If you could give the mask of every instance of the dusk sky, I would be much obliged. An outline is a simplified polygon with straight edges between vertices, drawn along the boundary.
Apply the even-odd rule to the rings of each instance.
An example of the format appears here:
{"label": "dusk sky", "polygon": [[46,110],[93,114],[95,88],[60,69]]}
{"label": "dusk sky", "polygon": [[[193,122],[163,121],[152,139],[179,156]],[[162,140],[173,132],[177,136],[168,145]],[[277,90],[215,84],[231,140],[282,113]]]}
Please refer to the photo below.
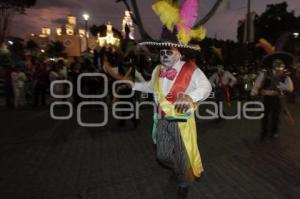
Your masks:
{"label": "dusk sky", "polygon": [[[28,33],[38,33],[41,27],[47,26],[52,28],[59,27],[66,22],[66,16],[71,15],[78,16],[78,23],[83,24],[81,16],[84,12],[88,12],[91,16],[90,25],[95,24],[99,25],[111,21],[114,26],[115,27],[120,29],[122,19],[124,15],[125,8],[123,3],[116,3],[116,0],[38,0],[38,1],[35,7],[27,10],[27,15],[15,17],[11,30],[11,35],[24,36]],[[236,40],[237,22],[245,17],[247,0],[226,0],[229,1],[228,5],[223,5],[209,22],[205,26],[208,30],[208,37],[216,37],[220,39],[229,39]],[[137,0],[139,6],[146,30],[155,38],[158,38],[161,30],[161,24],[158,18],[151,9],[151,5],[155,0]],[[252,0],[252,10],[259,14],[265,10],[267,4],[278,3],[283,2],[283,0]],[[213,4],[214,0],[200,0],[200,17],[206,14]],[[286,0],[289,5],[289,10],[294,10],[296,15],[300,15],[300,0]]]}

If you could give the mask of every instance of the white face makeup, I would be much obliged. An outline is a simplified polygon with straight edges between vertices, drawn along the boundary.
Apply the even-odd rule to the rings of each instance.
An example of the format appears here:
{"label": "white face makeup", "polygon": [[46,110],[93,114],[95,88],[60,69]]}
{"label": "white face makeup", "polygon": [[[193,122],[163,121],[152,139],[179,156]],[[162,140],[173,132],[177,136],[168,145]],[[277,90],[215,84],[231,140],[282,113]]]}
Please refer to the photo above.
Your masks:
{"label": "white face makeup", "polygon": [[176,49],[164,49],[160,51],[160,60],[161,64],[162,64],[166,67],[171,67],[175,65],[178,61],[180,61],[181,56],[180,52]]}

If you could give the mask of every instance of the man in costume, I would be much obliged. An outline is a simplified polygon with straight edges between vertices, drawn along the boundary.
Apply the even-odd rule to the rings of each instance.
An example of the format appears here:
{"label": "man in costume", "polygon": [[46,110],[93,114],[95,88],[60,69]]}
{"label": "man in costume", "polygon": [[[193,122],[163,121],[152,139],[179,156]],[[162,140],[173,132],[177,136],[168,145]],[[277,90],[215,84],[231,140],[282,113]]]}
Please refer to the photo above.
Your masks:
{"label": "man in costume", "polygon": [[194,113],[194,106],[197,102],[205,100],[210,94],[211,90],[211,86],[208,80],[201,70],[192,62],[185,62],[181,61],[181,50],[188,49],[199,50],[199,48],[187,45],[191,39],[200,40],[205,37],[205,29],[202,27],[193,27],[196,21],[198,14],[198,0],[186,0],[180,5],[168,0],[158,0],[152,6],[154,11],[160,18],[164,25],[164,27],[161,38],[162,42],[146,42],[140,43],[140,45],[156,47],[160,50],[160,60],[161,64],[154,69],[150,82],[136,83],[132,89],[144,92],[154,93],[154,98],[159,110],[154,116],[153,139],[157,147],[157,157],[159,161],[173,171],[172,179],[177,179],[178,185],[177,193],[180,198],[186,198],[189,187],[193,181],[194,177],[199,177],[203,171],[200,155],[197,144],[197,134]]}
{"label": "man in costume", "polygon": [[[224,106],[225,105],[221,104],[225,102],[230,108],[231,104],[231,89],[237,82],[237,80],[232,73],[226,70],[225,71],[223,65],[219,65],[216,72],[209,78],[210,83],[212,84],[214,95],[215,102],[217,103],[218,109],[218,118],[214,121],[218,122],[222,121],[224,115],[225,117],[226,113],[224,113]],[[222,107],[220,106],[223,105]]]}
{"label": "man in costume", "polygon": [[173,36],[169,34],[163,42],[144,42],[139,45],[154,46],[160,49],[160,60],[161,64],[154,69],[150,82],[135,83],[133,89],[144,92],[154,93],[155,101],[158,106],[159,111],[155,114],[153,132],[153,139],[157,146],[157,157],[159,161],[173,171],[172,178],[177,179],[178,185],[178,196],[185,198],[189,188],[195,177],[199,177],[203,171],[200,155],[197,144],[197,134],[194,113],[194,106],[197,102],[205,100],[210,94],[211,90],[211,86],[208,80],[204,74],[194,63],[181,61],[181,54],[180,50],[187,49],[192,49],[197,50],[196,48],[186,45],[179,44],[173,41],[167,41]]}
{"label": "man in costume", "polygon": [[219,65],[217,69],[217,73],[216,71],[209,79],[210,82],[215,89],[215,97],[218,102],[223,101],[227,102],[229,104],[231,99],[230,92],[229,88],[231,88],[237,83],[237,79],[228,71],[223,69],[225,68],[221,65]]}
{"label": "man in costume", "polygon": [[[263,59],[263,65],[270,68],[261,72],[258,76],[256,80],[253,88],[250,95],[257,95],[259,94],[263,96],[264,110],[264,116],[262,119],[262,123],[261,136],[260,138],[261,142],[266,141],[268,137],[273,138],[277,138],[279,134],[278,135],[278,130],[279,118],[282,108],[286,117],[287,115],[287,119],[292,120],[292,118],[290,114],[284,105],[284,92],[292,92],[294,89],[293,83],[286,71],[286,66],[290,66],[293,62],[293,57],[289,54],[281,52],[277,52],[267,56]],[[270,115],[271,117],[271,132],[269,132],[268,126],[270,122]]]}

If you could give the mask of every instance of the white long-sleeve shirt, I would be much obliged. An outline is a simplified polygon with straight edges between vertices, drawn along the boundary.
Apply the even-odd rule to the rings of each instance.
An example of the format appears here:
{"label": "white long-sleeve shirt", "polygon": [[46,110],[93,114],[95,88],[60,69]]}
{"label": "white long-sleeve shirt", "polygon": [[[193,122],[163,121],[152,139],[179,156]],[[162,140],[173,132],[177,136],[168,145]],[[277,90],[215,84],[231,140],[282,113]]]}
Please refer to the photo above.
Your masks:
{"label": "white long-sleeve shirt", "polygon": [[[256,80],[255,81],[253,89],[252,87],[251,95],[257,95],[262,86],[264,79],[265,81],[265,76],[266,76],[265,72],[260,72]],[[279,90],[284,91],[293,92],[294,88],[294,85],[290,77],[288,76],[287,75],[284,82],[280,82],[278,86],[277,87]],[[275,73],[274,70],[273,73]]]}
{"label": "white long-sleeve shirt", "polygon": [[236,85],[237,79],[228,71],[224,71],[223,75],[221,75],[222,80],[222,84],[219,77],[219,76],[218,72],[214,73],[209,79],[210,83],[214,86],[213,87],[219,86],[221,87],[223,82],[224,86],[230,86],[232,87],[235,83]]}
{"label": "white long-sleeve shirt", "polygon": [[[184,94],[188,95],[192,98],[194,102],[203,101],[208,98],[212,90],[211,85],[204,73],[198,68],[193,72],[190,83],[187,88]],[[162,91],[165,96],[169,93],[180,71],[185,63],[186,62],[180,61],[174,65],[174,67],[177,71],[177,73],[174,79],[170,80],[166,78],[160,78],[160,84],[162,88]],[[159,67],[156,67],[153,72],[151,80],[149,82],[145,82],[135,83],[133,89],[134,90],[149,93],[154,93],[154,82],[155,76]],[[157,97],[158,96],[154,94],[155,99],[156,103],[158,101]]]}
{"label": "white long-sleeve shirt", "polygon": [[13,84],[14,88],[24,88],[25,84],[25,82],[27,79],[27,78],[25,74],[26,73],[20,72],[12,72],[11,76],[12,82],[12,86]]}
{"label": "white long-sleeve shirt", "polygon": [[137,70],[135,72],[135,81],[138,82],[145,82],[145,80],[141,73]]}

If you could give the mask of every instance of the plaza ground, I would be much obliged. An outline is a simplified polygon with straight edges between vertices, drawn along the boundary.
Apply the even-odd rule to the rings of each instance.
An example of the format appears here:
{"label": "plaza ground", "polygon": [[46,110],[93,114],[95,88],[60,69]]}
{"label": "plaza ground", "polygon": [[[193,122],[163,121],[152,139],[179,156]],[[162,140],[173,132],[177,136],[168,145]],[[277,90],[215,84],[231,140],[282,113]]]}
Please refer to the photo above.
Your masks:
{"label": "plaza ground", "polygon": [[[125,128],[118,128],[114,119],[110,118],[108,126],[98,128],[91,128],[81,127],[77,124],[76,117],[66,121],[57,121],[50,118],[49,109],[28,109],[19,110],[0,110],[0,122],[1,126],[0,137],[0,198],[7,199],[116,199],[175,199],[175,188],[168,180],[170,171],[162,167],[157,163],[155,155],[155,148],[151,141],[152,115],[150,110],[143,110],[141,124],[135,129],[130,121]],[[198,120],[198,136],[199,146],[205,171],[200,181],[195,183],[191,189],[189,199],[295,199],[300,197],[300,135],[299,131],[300,105],[289,105],[297,123],[292,126],[281,123],[281,133],[279,139],[265,144],[259,144],[254,141],[259,137],[260,121],[254,120],[225,120],[218,123],[211,121]],[[88,122],[94,121],[101,118],[101,111],[86,110],[84,118]]]}

